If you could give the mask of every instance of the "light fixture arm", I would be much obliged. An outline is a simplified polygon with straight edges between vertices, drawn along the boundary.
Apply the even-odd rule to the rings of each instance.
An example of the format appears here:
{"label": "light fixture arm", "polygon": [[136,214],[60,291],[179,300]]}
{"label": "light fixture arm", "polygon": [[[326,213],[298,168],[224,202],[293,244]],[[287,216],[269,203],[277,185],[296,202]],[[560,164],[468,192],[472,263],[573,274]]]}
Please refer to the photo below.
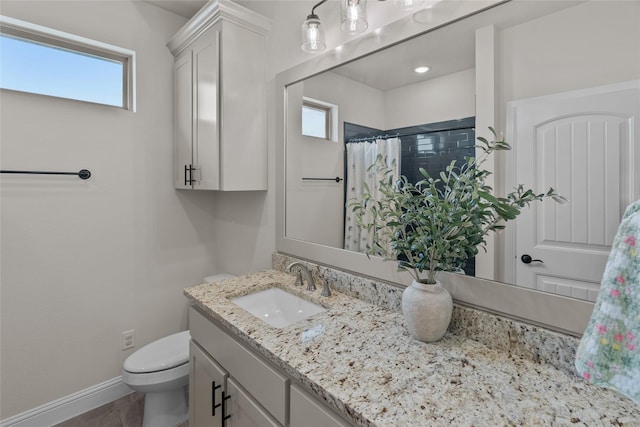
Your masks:
{"label": "light fixture arm", "polygon": [[315,9],[326,2],[328,0],[321,0],[321,1],[314,5],[311,12],[311,15],[318,16],[316,15],[315,14]]}

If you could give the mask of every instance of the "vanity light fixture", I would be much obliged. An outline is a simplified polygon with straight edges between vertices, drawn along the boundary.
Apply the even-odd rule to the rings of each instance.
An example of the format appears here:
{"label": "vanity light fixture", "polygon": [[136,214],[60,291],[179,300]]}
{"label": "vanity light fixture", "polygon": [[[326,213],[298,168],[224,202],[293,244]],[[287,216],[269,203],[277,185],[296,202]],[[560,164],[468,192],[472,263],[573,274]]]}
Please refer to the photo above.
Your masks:
{"label": "vanity light fixture", "polygon": [[[357,34],[365,31],[368,27],[366,8],[367,0],[341,0],[341,27],[342,31],[348,34]],[[309,53],[314,53],[321,52],[326,49],[326,44],[324,40],[324,30],[321,22],[319,18],[315,13],[315,9],[328,0],[322,0],[314,5],[311,12],[306,18],[302,26],[302,50]],[[401,0],[404,2],[421,2],[425,0]]]}
{"label": "vanity light fixture", "polygon": [[430,70],[428,66],[419,66],[414,69],[415,72],[419,74],[423,74]]}
{"label": "vanity light fixture", "polygon": [[425,0],[393,0],[394,5],[398,8],[402,10],[412,10],[417,8],[423,4]]}
{"label": "vanity light fixture", "polygon": [[303,42],[301,47],[303,51],[310,53],[322,52],[326,47],[324,36],[324,32],[321,21],[315,13],[315,9],[327,1],[328,0],[321,0],[320,2],[313,6],[311,13],[306,18],[302,26],[302,32]]}
{"label": "vanity light fixture", "polygon": [[341,27],[342,31],[348,34],[357,34],[362,32],[367,29],[368,26],[366,10],[366,0],[341,0]]}

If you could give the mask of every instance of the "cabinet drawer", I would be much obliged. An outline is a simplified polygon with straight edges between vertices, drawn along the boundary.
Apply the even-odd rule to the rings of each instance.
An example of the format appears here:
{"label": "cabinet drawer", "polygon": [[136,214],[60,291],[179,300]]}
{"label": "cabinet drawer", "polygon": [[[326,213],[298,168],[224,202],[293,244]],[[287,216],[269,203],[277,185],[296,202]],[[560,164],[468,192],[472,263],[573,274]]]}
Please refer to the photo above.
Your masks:
{"label": "cabinet drawer", "polygon": [[190,329],[192,338],[197,342],[234,378],[266,409],[283,425],[287,424],[288,378],[280,374],[224,331],[218,325],[191,306],[189,313]]}

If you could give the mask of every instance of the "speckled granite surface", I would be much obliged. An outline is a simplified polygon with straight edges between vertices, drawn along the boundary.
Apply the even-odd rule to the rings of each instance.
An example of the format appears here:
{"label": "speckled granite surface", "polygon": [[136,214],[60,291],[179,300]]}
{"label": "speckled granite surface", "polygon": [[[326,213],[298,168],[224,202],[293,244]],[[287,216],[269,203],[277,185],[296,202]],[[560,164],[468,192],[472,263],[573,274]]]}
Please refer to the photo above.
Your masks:
{"label": "speckled granite surface", "polygon": [[[472,308],[455,304],[449,331],[455,334],[473,339],[493,349],[504,351],[515,357],[523,357],[533,361],[548,363],[570,375],[575,374],[574,362],[577,347],[579,343],[578,338]],[[304,261],[277,252],[272,255],[272,267],[281,272],[293,261],[301,261],[308,266],[317,282],[327,281],[332,289],[336,289],[345,294],[393,311],[400,311],[403,288],[362,277],[324,266]]]}
{"label": "speckled granite surface", "polygon": [[[492,349],[480,342],[450,331],[441,341],[431,344],[415,341],[407,333],[400,313],[342,294],[335,285],[331,298],[321,298],[318,290],[311,294],[293,285],[294,276],[274,270],[268,270],[210,285],[206,284],[185,289],[185,296],[203,311],[221,323],[248,345],[264,356],[354,424],[366,426],[414,426],[589,425],[640,425],[640,408],[624,397],[612,391],[596,387],[545,363],[539,363],[503,350]],[[229,298],[254,292],[274,285],[294,293],[300,294],[326,307],[328,311],[281,329],[271,327],[232,303]]]}

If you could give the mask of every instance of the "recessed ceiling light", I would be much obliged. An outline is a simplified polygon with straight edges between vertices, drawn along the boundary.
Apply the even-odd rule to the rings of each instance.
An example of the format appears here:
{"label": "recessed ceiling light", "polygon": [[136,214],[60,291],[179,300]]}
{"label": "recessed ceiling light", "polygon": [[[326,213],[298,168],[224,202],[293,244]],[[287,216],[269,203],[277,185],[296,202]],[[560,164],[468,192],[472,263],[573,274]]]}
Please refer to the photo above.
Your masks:
{"label": "recessed ceiling light", "polygon": [[421,74],[426,73],[429,69],[429,67],[425,66],[421,66],[414,69],[415,72]]}

